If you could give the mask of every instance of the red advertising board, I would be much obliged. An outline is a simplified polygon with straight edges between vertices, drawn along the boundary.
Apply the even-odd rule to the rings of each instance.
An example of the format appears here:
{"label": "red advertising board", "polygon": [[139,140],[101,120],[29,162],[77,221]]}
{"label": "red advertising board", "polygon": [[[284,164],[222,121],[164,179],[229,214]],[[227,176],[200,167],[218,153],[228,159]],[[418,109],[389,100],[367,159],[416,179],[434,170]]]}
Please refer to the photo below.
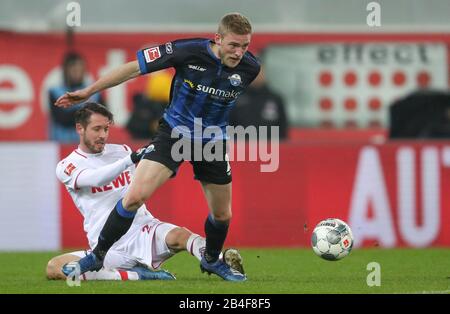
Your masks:
{"label": "red advertising board", "polygon": [[[450,188],[450,143],[440,142],[394,142],[381,145],[323,143],[317,144],[280,144],[279,169],[273,172],[261,172],[261,162],[232,161],[233,181],[233,219],[227,241],[228,246],[264,247],[285,246],[308,246],[311,233],[316,223],[325,218],[336,217],[347,221],[353,229],[356,245],[368,246],[397,247],[450,246],[450,199],[448,195]],[[194,181],[190,163],[185,163],[174,180],[168,181],[147,203],[148,208],[159,219],[187,227],[193,231],[202,234],[207,208],[199,183]],[[64,248],[84,246],[86,242],[83,235],[81,217],[77,212],[67,192],[62,192],[62,244]],[[72,148],[62,147],[62,157],[70,153]]]}

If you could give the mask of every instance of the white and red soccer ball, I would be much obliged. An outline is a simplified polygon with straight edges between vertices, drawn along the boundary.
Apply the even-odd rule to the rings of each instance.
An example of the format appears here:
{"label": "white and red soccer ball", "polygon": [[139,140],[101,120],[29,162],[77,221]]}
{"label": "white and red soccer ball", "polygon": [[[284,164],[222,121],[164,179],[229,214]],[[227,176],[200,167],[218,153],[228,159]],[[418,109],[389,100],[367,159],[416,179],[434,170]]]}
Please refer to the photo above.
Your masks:
{"label": "white and red soccer ball", "polygon": [[319,222],[313,231],[311,239],[311,243],[313,250],[317,255],[326,260],[333,261],[339,260],[346,256],[351,252],[353,245],[353,235],[349,226],[342,220],[334,218],[330,218]]}

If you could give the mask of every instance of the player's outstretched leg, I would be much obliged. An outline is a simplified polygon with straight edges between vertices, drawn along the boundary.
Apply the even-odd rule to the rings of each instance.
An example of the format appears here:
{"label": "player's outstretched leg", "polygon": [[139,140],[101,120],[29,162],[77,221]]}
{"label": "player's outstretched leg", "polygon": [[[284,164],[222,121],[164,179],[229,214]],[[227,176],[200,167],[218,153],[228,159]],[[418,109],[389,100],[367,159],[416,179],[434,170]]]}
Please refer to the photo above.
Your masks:
{"label": "player's outstretched leg", "polygon": [[[175,280],[175,276],[169,272],[165,270],[150,270],[147,266],[138,264],[134,267],[130,269],[125,269],[109,270],[102,268],[97,272],[86,272],[83,276],[83,280]],[[61,270],[66,276],[80,275],[75,273],[78,264],[75,261],[64,264]],[[125,279],[123,277],[125,276],[122,274],[126,274]]]}

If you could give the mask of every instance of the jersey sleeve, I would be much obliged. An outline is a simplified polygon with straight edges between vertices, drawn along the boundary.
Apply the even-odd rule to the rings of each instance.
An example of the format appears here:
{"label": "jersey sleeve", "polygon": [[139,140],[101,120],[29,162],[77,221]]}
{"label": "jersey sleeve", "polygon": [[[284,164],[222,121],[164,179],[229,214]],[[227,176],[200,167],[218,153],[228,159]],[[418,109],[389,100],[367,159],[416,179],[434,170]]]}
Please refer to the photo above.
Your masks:
{"label": "jersey sleeve", "polygon": [[171,67],[175,67],[182,62],[186,55],[186,51],[180,43],[176,41],[170,42],[157,46],[142,49],[137,52],[137,58],[139,65],[141,74],[151,73],[152,72]]}
{"label": "jersey sleeve", "polygon": [[132,150],[128,145],[124,144],[121,146],[123,147],[125,151],[129,152],[131,155],[132,151]]}
{"label": "jersey sleeve", "polygon": [[133,164],[129,155],[115,162],[96,169],[86,169],[80,172],[75,182],[74,187],[79,188],[101,186],[109,183],[116,178],[119,174],[125,170]]}
{"label": "jersey sleeve", "polygon": [[118,176],[118,175],[129,167],[133,165],[130,155],[129,155],[112,163],[95,169],[84,167],[77,167],[73,162],[63,161],[58,164],[56,173],[59,180],[68,187],[75,190],[86,187],[102,186],[109,183]]}
{"label": "jersey sleeve", "polygon": [[59,181],[61,182],[68,187],[72,189],[76,189],[76,183],[77,179],[81,172],[87,168],[79,164],[74,161],[65,160],[61,160],[58,164],[56,168],[56,175]]}

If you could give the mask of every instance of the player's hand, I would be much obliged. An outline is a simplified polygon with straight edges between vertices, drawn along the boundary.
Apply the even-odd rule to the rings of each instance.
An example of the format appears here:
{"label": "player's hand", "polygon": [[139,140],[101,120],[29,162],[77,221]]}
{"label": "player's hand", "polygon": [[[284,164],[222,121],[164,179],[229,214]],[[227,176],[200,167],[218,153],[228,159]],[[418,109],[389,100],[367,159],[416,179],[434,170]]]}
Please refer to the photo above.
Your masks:
{"label": "player's hand", "polygon": [[55,104],[56,106],[66,108],[78,103],[85,101],[91,96],[87,89],[83,89],[72,92],[67,92],[56,100]]}
{"label": "player's hand", "polygon": [[130,157],[133,163],[136,163],[140,161],[145,154],[148,147],[149,146],[145,146],[131,153]]}

